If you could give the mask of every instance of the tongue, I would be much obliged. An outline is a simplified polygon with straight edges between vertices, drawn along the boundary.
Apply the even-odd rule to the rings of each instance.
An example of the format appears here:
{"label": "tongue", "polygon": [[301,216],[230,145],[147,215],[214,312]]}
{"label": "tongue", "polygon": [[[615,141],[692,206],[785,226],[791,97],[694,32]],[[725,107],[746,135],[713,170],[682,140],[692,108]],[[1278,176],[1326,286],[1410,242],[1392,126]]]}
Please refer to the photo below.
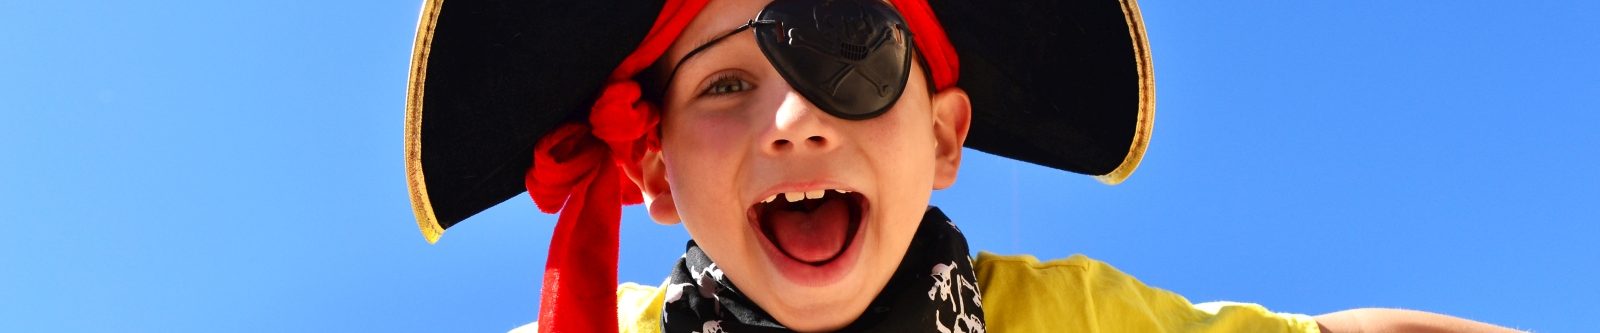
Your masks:
{"label": "tongue", "polygon": [[812,263],[821,262],[831,259],[843,250],[850,221],[846,200],[830,199],[809,212],[803,211],[777,210],[767,212],[767,219],[777,246],[790,256],[801,261]]}

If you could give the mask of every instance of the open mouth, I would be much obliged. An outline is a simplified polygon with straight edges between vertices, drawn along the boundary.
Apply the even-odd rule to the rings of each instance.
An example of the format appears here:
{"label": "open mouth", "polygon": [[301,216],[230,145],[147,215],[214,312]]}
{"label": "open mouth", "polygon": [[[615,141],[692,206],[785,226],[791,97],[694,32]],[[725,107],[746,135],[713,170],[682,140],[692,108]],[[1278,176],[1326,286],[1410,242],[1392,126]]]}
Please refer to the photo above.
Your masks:
{"label": "open mouth", "polygon": [[862,222],[862,214],[866,198],[859,193],[843,190],[827,189],[804,192],[793,192],[776,194],[751,207],[747,215],[756,223],[764,236],[785,256],[798,262],[814,266],[823,266],[839,258],[849,247]]}

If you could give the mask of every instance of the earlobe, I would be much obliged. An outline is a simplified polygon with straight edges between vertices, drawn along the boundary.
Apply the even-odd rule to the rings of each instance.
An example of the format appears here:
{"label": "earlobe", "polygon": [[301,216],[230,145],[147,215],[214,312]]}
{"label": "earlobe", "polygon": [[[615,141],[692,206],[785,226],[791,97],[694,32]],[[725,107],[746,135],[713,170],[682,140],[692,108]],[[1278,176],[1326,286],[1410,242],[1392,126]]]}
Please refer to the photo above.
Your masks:
{"label": "earlobe", "polygon": [[634,179],[635,184],[640,188],[644,198],[644,203],[654,221],[659,224],[668,225],[677,224],[681,220],[677,212],[669,184],[666,179],[666,166],[660,151],[647,151],[640,162],[642,175]]}
{"label": "earlobe", "polygon": [[949,187],[955,182],[960,164],[962,150],[971,122],[971,108],[970,101],[965,91],[957,87],[950,87],[936,92],[932,98],[932,102],[935,144],[935,166],[934,189],[943,189]]}

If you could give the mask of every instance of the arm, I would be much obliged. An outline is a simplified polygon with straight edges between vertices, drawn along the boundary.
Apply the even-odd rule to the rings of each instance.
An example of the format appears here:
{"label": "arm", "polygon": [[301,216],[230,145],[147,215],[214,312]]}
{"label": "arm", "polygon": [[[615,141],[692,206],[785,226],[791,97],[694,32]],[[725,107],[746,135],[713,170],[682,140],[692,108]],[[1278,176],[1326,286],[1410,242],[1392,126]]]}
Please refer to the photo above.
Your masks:
{"label": "arm", "polygon": [[1490,324],[1428,312],[1398,309],[1365,308],[1342,311],[1314,316],[1323,333],[1373,333],[1396,332],[1418,332],[1422,333],[1439,332],[1467,332],[1478,333],[1523,332]]}

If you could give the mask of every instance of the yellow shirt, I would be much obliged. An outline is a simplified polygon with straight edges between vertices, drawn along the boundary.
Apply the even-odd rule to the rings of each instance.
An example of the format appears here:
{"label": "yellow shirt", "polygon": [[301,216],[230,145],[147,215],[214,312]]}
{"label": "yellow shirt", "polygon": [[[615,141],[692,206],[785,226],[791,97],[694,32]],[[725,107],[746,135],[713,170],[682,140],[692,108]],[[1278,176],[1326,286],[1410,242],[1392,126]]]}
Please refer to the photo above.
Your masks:
{"label": "yellow shirt", "polygon": [[1316,333],[1320,331],[1315,321],[1307,315],[1273,313],[1256,304],[1221,302],[1194,305],[1178,294],[1146,285],[1105,263],[1079,255],[1041,263],[1031,256],[1003,256],[981,252],[974,265],[984,305],[986,331],[991,332],[1245,332],[1299,332]]}
{"label": "yellow shirt", "polygon": [[[1042,263],[1028,255],[1006,256],[983,252],[975,259],[974,266],[982,296],[987,332],[1289,332],[1318,333],[1319,329],[1314,320],[1307,315],[1274,313],[1254,304],[1224,302],[1193,304],[1180,295],[1146,285],[1105,263],[1079,255]],[[617,288],[620,332],[660,332],[660,309],[664,298],[663,288],[626,283]],[[530,324],[513,332],[534,331],[536,324]]]}

